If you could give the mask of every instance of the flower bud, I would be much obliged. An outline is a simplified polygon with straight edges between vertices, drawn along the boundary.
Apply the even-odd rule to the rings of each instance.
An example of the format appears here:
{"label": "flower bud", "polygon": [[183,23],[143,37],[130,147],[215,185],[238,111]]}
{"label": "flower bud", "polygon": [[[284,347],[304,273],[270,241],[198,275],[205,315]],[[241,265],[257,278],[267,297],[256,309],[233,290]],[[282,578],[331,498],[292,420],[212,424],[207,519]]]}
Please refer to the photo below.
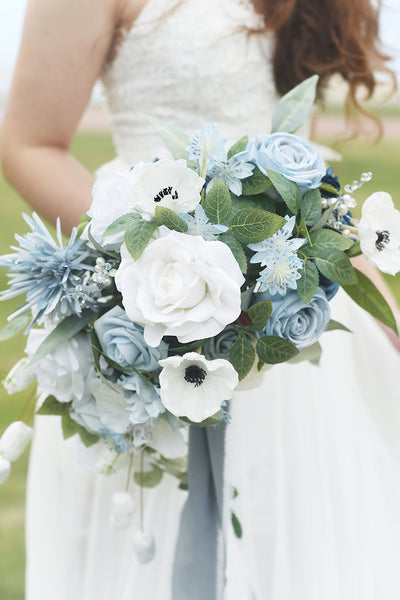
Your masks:
{"label": "flower bud", "polygon": [[28,365],[30,358],[25,357],[16,363],[4,379],[3,384],[8,394],[13,394],[25,390],[35,379],[35,372],[33,367]]}
{"label": "flower bud", "polygon": [[22,454],[32,438],[33,433],[33,429],[21,421],[15,421],[5,431],[0,439],[0,455],[11,462],[13,462],[18,459],[21,454]]}
{"label": "flower bud", "polygon": [[1,484],[7,479],[10,474],[11,470],[11,465],[10,461],[0,455],[0,484]]}
{"label": "flower bud", "polygon": [[126,527],[130,524],[133,514],[135,510],[135,502],[129,494],[125,492],[115,492],[112,497],[112,505],[110,518],[112,526],[117,529],[121,529]]}
{"label": "flower bud", "polygon": [[152,561],[155,555],[155,541],[153,536],[150,531],[141,531],[137,530],[133,536],[133,540],[136,557],[139,563],[144,564],[148,563]]}

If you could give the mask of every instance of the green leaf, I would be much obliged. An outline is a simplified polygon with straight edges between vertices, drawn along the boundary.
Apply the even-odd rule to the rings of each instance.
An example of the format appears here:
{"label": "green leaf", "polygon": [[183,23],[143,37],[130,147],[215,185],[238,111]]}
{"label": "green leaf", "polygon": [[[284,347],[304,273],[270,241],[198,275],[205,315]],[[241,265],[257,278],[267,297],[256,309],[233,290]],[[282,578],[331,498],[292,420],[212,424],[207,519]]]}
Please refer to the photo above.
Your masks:
{"label": "green leaf", "polygon": [[99,253],[111,256],[115,258],[119,258],[119,255],[115,252],[107,250],[106,250],[96,241],[91,232],[91,226],[89,226],[87,233],[88,234],[88,238],[91,243],[93,246]]}
{"label": "green leaf", "polygon": [[256,209],[259,210],[264,210],[271,213],[275,213],[276,209],[274,201],[266,194],[260,194],[252,196],[244,196],[238,197],[231,193],[232,216],[234,216],[238,213],[244,210]]}
{"label": "green leaf", "polygon": [[328,249],[343,251],[348,250],[354,243],[352,240],[341,234],[329,229],[317,229],[309,232],[310,243],[300,248],[303,253],[312,258],[317,257],[319,252]]}
{"label": "green leaf", "polygon": [[391,309],[387,302],[375,285],[368,277],[361,272],[355,269],[357,275],[358,283],[354,285],[343,285],[343,288],[350,297],[365,310],[384,324],[390,328],[398,335],[398,332],[395,318]]}
{"label": "green leaf", "polygon": [[321,250],[315,260],[316,265],[323,275],[329,279],[341,285],[354,285],[357,281],[357,276],[354,267],[353,267],[349,258],[344,252],[332,250],[328,247],[327,249]]}
{"label": "green leaf", "polygon": [[64,440],[71,437],[77,433],[86,447],[89,447],[99,441],[99,436],[96,435],[89,432],[82,426],[72,419],[68,410],[62,414],[62,418],[61,422]]}
{"label": "green leaf", "polygon": [[52,352],[61,345],[73,337],[88,325],[94,317],[96,315],[91,311],[82,311],[81,316],[71,315],[63,319],[49,334],[43,341],[38,348],[30,361],[31,365],[47,355]]}
{"label": "green leaf", "polygon": [[242,180],[242,195],[249,196],[261,194],[265,192],[272,187],[271,181],[256,167],[255,167],[252,173],[252,175]]}
{"label": "green leaf", "polygon": [[293,132],[301,125],[312,109],[315,101],[318,79],[318,75],[314,75],[299,84],[282,97],[278,103],[273,114],[272,121],[272,133],[277,132]]}
{"label": "green leaf", "polygon": [[244,210],[237,214],[232,220],[231,228],[235,236],[242,242],[246,244],[251,243],[257,243],[262,241],[276,233],[286,222],[284,218],[266,211],[258,210]]}
{"label": "green leaf", "polygon": [[314,263],[309,260],[305,260],[303,265],[303,269],[301,273],[301,277],[297,281],[297,291],[300,298],[306,305],[311,301],[315,294],[319,285],[319,277],[318,270]]}
{"label": "green leaf", "polygon": [[301,201],[300,209],[301,211],[301,216],[304,220],[307,225],[312,226],[320,220],[322,213],[321,195],[318,189],[312,189],[305,194]]}
{"label": "green leaf", "polygon": [[87,225],[91,220],[91,216],[90,218],[87,214],[83,214],[80,218],[80,220],[77,229],[77,237],[80,237],[82,234]]}
{"label": "green leaf", "polygon": [[276,364],[285,362],[297,355],[299,351],[296,346],[289,341],[278,336],[264,336],[257,341],[256,350],[259,357],[264,363],[271,364]]}
{"label": "green leaf", "polygon": [[302,201],[302,194],[297,184],[287,179],[282,174],[267,168],[267,173],[274,187],[282,198],[291,212],[296,215]]}
{"label": "green leaf", "polygon": [[240,381],[247,375],[253,366],[256,355],[253,345],[247,338],[238,338],[230,348],[229,357],[230,362],[238,373]]}
{"label": "green leaf", "polygon": [[[178,128],[164,121],[148,115],[144,115],[149,122],[160,136],[175,159],[188,159],[189,154],[186,148],[190,145],[189,135]],[[195,161],[190,161],[192,165]]]}
{"label": "green leaf", "polygon": [[163,472],[161,468],[155,465],[152,465],[152,471],[139,471],[134,474],[134,479],[137,484],[142,487],[153,488],[157,486],[160,482],[163,476]]}
{"label": "green leaf", "polygon": [[361,250],[360,242],[358,240],[350,249],[346,251],[347,256],[351,257],[350,258],[358,256],[362,253]]}
{"label": "green leaf", "polygon": [[156,206],[155,211],[155,217],[157,225],[160,226],[165,225],[169,230],[174,230],[180,232],[186,232],[188,228],[187,224],[180,216],[170,209],[166,207],[160,206]]}
{"label": "green leaf", "polygon": [[157,228],[157,223],[154,221],[145,221],[142,219],[138,219],[133,222],[125,232],[124,240],[127,248],[134,260],[137,260],[141,255]]}
{"label": "green leaf", "polygon": [[235,536],[239,539],[241,539],[243,535],[243,531],[242,526],[238,518],[235,513],[231,510],[231,520]]}
{"label": "green leaf", "polygon": [[228,187],[219,179],[206,194],[203,204],[204,211],[211,222],[215,224],[229,224],[232,210],[231,205],[231,196]]}
{"label": "green leaf", "polygon": [[228,232],[219,235],[219,240],[226,244],[230,249],[235,258],[238,263],[242,273],[247,273],[247,261],[245,253],[242,245],[233,235]]}
{"label": "green leaf", "polygon": [[251,320],[256,331],[257,330],[262,330],[266,325],[272,313],[272,303],[270,299],[266,299],[268,300],[263,300],[255,304],[248,309],[247,313]]}
{"label": "green leaf", "polygon": [[315,343],[301,350],[298,355],[297,355],[288,361],[291,364],[295,364],[300,362],[307,361],[316,366],[319,366],[320,360],[322,353],[322,348],[319,342],[315,342]]}
{"label": "green leaf", "polygon": [[50,395],[46,397],[46,398],[39,409],[36,412],[36,414],[43,415],[62,415],[68,413],[71,403],[62,403],[57,400],[54,396]]}
{"label": "green leaf", "polygon": [[325,330],[326,332],[336,330],[340,330],[352,333],[352,331],[344,325],[339,322],[335,320],[331,319],[328,323],[328,324]]}
{"label": "green leaf", "polygon": [[103,238],[126,230],[131,222],[141,218],[138,213],[131,212],[123,215],[119,217],[107,228],[103,234]]}
{"label": "green leaf", "polygon": [[0,342],[10,339],[19,333],[28,326],[31,320],[31,316],[23,314],[17,317],[6,324],[4,328],[0,332]]}
{"label": "green leaf", "polygon": [[328,192],[331,194],[333,194],[333,197],[337,197],[339,193],[339,191],[333,186],[325,182],[322,182],[319,187],[320,190],[323,190]]}
{"label": "green leaf", "polygon": [[229,159],[235,155],[245,150],[247,146],[248,141],[248,137],[249,136],[245,135],[232,145],[228,152],[227,157]]}

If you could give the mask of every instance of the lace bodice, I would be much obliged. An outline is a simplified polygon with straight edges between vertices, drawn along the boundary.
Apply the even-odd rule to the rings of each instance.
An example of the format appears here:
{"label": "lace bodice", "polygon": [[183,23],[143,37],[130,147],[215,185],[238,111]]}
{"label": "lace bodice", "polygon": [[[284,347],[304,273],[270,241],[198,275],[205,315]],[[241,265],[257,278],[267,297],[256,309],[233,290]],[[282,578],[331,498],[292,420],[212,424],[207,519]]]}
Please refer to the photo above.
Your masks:
{"label": "lace bodice", "polygon": [[250,0],[149,0],[130,30],[125,32],[114,61],[105,67],[102,77],[113,126],[117,154],[125,163],[132,164],[140,160],[151,160],[155,157],[168,156],[168,152],[143,115],[148,114],[166,120],[184,130],[193,132],[210,122],[217,122],[224,137],[235,139],[246,133],[251,135],[269,131],[272,111],[277,100],[270,67],[272,41],[267,33],[249,35],[248,29],[262,26],[262,17],[256,13]]}

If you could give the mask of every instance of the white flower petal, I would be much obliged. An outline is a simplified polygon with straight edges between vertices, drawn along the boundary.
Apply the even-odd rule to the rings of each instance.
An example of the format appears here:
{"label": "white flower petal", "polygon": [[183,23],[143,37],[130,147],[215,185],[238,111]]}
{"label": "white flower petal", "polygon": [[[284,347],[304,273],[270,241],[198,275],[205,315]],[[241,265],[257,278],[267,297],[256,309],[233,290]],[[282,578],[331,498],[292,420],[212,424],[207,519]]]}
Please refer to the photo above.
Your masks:
{"label": "white flower petal", "polygon": [[15,421],[5,431],[0,439],[0,455],[5,459],[11,462],[17,460],[24,451],[32,439],[33,433],[33,429],[21,421]]}

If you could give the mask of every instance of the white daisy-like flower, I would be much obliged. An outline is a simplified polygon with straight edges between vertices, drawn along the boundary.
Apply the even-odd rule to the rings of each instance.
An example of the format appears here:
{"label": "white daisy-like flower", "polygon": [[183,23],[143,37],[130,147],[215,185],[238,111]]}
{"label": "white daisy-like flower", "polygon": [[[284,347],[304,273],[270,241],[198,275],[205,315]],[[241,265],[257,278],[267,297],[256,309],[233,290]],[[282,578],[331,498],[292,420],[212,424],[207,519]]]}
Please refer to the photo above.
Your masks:
{"label": "white daisy-like flower", "polygon": [[194,422],[200,422],[216,414],[220,408],[223,401],[231,399],[238,382],[238,375],[231,363],[223,359],[208,360],[198,353],[190,352],[182,356],[172,356],[159,362],[163,369],[159,375],[161,389],[160,393],[162,402],[169,411],[176,416],[186,417]]}
{"label": "white daisy-like flower", "polygon": [[241,180],[251,176],[255,165],[247,162],[248,152],[242,152],[228,159],[226,155],[212,165],[207,174],[209,175],[211,179],[207,187],[208,191],[217,180],[221,180],[236,196],[240,196],[242,193],[242,184]]}
{"label": "white daisy-like flower", "polygon": [[258,291],[263,292],[268,291],[272,295],[279,294],[283,297],[286,293],[288,288],[293,289],[297,288],[296,280],[300,278],[302,274],[297,271],[303,267],[303,261],[297,257],[296,253],[290,252],[284,252],[279,255],[275,255],[261,272],[257,281],[261,283]]}
{"label": "white daisy-like flower", "polygon": [[395,209],[391,196],[385,192],[376,192],[369,197],[364,203],[362,207],[362,216],[358,228],[359,239],[362,252],[367,259],[383,272],[394,275],[400,271],[400,212]]}
{"label": "white daisy-like flower", "polygon": [[205,180],[194,171],[188,168],[185,160],[162,159],[156,162],[139,164],[134,170],[134,182],[131,189],[131,197],[130,208],[140,213],[144,219],[149,220],[154,218],[156,206],[164,206],[178,213],[181,212],[186,213],[194,210],[201,200],[200,193],[203,187]]}
{"label": "white daisy-like flower", "polygon": [[267,265],[275,256],[278,256],[287,251],[294,253],[306,242],[306,239],[300,238],[293,238],[293,229],[295,225],[295,216],[290,218],[286,217],[288,219],[286,224],[282,227],[274,234],[269,238],[259,243],[249,244],[248,247],[257,253],[251,258],[250,262],[255,263],[259,263],[263,266]]}

